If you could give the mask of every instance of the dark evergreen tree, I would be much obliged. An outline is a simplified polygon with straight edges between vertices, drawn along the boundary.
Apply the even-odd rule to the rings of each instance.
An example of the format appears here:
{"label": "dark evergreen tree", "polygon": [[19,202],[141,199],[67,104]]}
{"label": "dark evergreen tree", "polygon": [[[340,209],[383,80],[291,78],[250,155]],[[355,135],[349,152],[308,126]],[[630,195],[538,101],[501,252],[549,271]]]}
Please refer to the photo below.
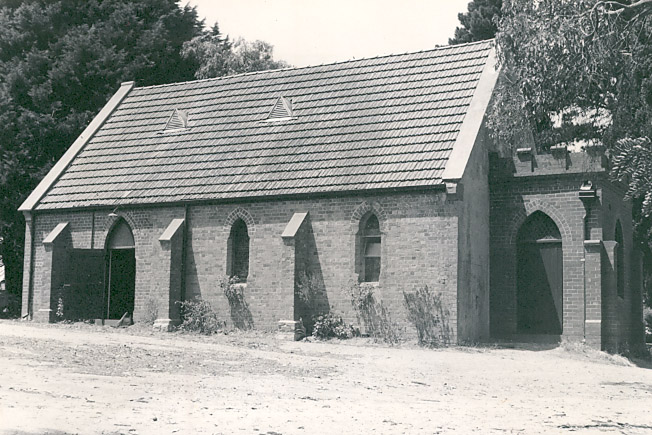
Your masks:
{"label": "dark evergreen tree", "polygon": [[192,79],[197,65],[180,57],[181,45],[201,33],[203,24],[192,7],[179,8],[174,0],[62,0],[54,1],[36,0],[31,1],[4,1],[0,10],[0,255],[6,267],[7,289],[13,293],[20,293],[23,257],[24,221],[16,209],[56,160],[60,157],[124,80],[136,80],[140,86]]}
{"label": "dark evergreen tree", "polygon": [[[183,55],[183,50],[191,41],[211,39],[221,41],[217,55],[211,51],[211,62],[231,64],[234,56],[227,39],[220,35],[217,26],[205,32],[195,9],[188,6],[179,7],[176,0],[0,0],[0,257],[5,265],[7,289],[16,296],[21,293],[24,236],[25,226],[22,214],[16,209],[124,81],[134,80],[140,86],[192,80],[207,61],[205,57]],[[214,76],[234,72],[228,68],[213,71]],[[261,68],[261,62],[241,68]],[[264,67],[274,66],[270,61]]]}
{"label": "dark evergreen tree", "polygon": [[462,26],[455,29],[455,37],[449,39],[449,44],[458,44],[484,40],[494,38],[497,31],[497,24],[501,14],[502,0],[473,0],[468,5],[468,11],[465,13],[459,13],[458,18]]}

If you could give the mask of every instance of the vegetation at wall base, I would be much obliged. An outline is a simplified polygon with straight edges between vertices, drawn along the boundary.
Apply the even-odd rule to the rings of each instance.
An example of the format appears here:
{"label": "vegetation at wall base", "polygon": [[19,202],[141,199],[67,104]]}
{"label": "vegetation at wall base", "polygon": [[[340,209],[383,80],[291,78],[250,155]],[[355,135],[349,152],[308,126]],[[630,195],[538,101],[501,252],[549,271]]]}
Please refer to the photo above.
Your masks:
{"label": "vegetation at wall base", "polygon": [[404,304],[408,313],[408,319],[415,327],[417,331],[418,341],[419,345],[427,347],[437,347],[450,345],[450,329],[448,325],[448,318],[449,312],[445,308],[442,299],[441,294],[435,293],[426,285],[418,289],[414,292],[403,292],[404,300]]}
{"label": "vegetation at wall base", "polygon": [[211,304],[207,301],[199,298],[193,300],[176,302],[180,305],[182,322],[178,329],[183,331],[192,332],[206,335],[210,335],[218,332],[224,329],[225,325],[225,321],[220,321],[217,315],[212,308]]}
{"label": "vegetation at wall base", "polygon": [[326,339],[330,338],[347,339],[351,338],[357,335],[354,327],[348,324],[343,320],[342,316],[330,312],[313,317],[312,321],[313,327],[312,332],[312,336],[319,339]]}
{"label": "vegetation at wall base", "polygon": [[369,283],[359,282],[357,275],[349,280],[349,284],[342,290],[350,299],[352,307],[356,313],[358,319],[364,326],[365,332],[376,340],[389,344],[398,344],[402,339],[401,329],[397,323],[393,321],[390,313],[384,305],[382,301],[373,295],[380,289],[377,283]]}
{"label": "vegetation at wall base", "polygon": [[253,317],[249,309],[248,304],[245,299],[244,291],[246,288],[246,284],[242,283],[240,278],[237,276],[225,276],[220,280],[220,285],[227,300],[230,308],[230,316],[234,327],[241,330],[248,330],[254,328],[254,324]]}

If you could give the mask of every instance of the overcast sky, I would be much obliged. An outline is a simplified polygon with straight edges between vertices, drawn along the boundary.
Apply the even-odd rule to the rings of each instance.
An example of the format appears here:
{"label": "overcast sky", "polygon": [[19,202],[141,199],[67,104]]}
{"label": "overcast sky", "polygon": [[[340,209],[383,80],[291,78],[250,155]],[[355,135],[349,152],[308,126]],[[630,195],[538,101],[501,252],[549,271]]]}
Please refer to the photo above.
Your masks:
{"label": "overcast sky", "polygon": [[232,39],[241,36],[248,40],[264,40],[275,46],[275,59],[284,60],[295,66],[313,65],[366,57],[431,49],[438,45],[445,45],[459,24],[457,13],[467,11],[468,0],[244,0],[189,0],[190,5],[197,6],[199,16],[206,19],[206,23],[209,27],[217,21],[221,31]]}

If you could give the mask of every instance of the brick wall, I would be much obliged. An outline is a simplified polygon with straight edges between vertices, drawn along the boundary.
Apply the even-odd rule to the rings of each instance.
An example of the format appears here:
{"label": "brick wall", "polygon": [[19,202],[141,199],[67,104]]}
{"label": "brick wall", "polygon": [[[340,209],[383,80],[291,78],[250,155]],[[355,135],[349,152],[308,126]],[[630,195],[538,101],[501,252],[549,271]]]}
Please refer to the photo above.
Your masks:
{"label": "brick wall", "polygon": [[[624,261],[629,265],[632,260],[632,230],[631,205],[623,201],[621,188],[608,181],[605,169],[601,168],[601,158],[582,154],[563,154],[559,155],[538,155],[525,158],[493,159],[490,188],[491,209],[491,333],[495,336],[516,334],[516,275],[517,269],[516,246],[516,233],[527,217],[537,210],[544,212],[555,222],[562,236],[563,280],[563,336],[572,339],[581,339],[597,330],[598,337],[602,334],[620,343],[631,334],[631,315],[637,305],[633,298],[632,265],[625,268],[625,298],[597,296],[599,300],[593,301],[594,293],[587,296],[585,313],[585,285],[597,282],[598,287],[609,286],[612,281],[604,261],[610,262],[602,244],[596,245],[597,261],[592,257],[585,261],[584,240],[614,240],[616,220],[622,223],[624,242]],[[596,188],[597,197],[587,209],[577,193],[585,180],[591,180]],[[603,288],[602,295],[611,294]],[[599,330],[609,328],[608,334]],[[593,332],[584,330],[588,326]]]}
{"label": "brick wall", "polygon": [[459,204],[459,227],[458,262],[459,266],[458,289],[458,335],[462,341],[476,341],[489,339],[489,255],[490,251],[489,218],[489,163],[486,149],[491,146],[489,136],[483,126],[478,136],[461,181],[462,194]]}
{"label": "brick wall", "polygon": [[444,193],[399,193],[375,196],[358,196],[302,200],[195,206],[190,209],[186,286],[187,297],[200,296],[208,300],[228,319],[228,305],[217,283],[226,271],[227,259],[226,245],[230,229],[226,217],[234,213],[251,216],[252,224],[248,224],[250,240],[250,267],[245,294],[257,329],[275,329],[277,321],[292,316],[293,307],[287,307],[287,294],[295,290],[287,285],[281,272],[285,268],[280,264],[284,243],[280,236],[294,213],[309,212],[309,221],[304,236],[298,235],[300,242],[297,259],[315,274],[319,290],[319,305],[345,314],[348,321],[357,322],[343,289],[355,273],[355,240],[360,216],[373,211],[379,218],[382,235],[382,259],[380,285],[377,292],[393,318],[403,328],[410,329],[405,316],[402,291],[412,291],[425,284],[444,294],[451,313],[450,321],[455,325],[456,315],[455,307],[457,283],[456,257],[457,231],[456,205],[446,202]]}
{"label": "brick wall", "polygon": [[614,241],[617,222],[621,224],[623,236],[623,251],[624,293],[623,297],[617,295],[615,289],[613,299],[616,306],[611,310],[606,326],[610,328],[618,350],[624,350],[634,338],[640,326],[636,321],[637,317],[641,312],[641,294],[640,285],[636,279],[638,272],[637,257],[634,253],[632,211],[631,202],[621,201],[625,191],[624,186],[620,186],[610,183],[605,183],[602,190],[603,194],[602,223],[604,240]]}
{"label": "brick wall", "polygon": [[[369,212],[375,213],[379,218],[382,235],[382,259],[380,285],[376,292],[394,321],[410,336],[415,333],[407,320],[403,302],[403,291],[413,291],[424,285],[442,294],[444,304],[450,313],[448,320],[454,339],[457,329],[458,272],[457,267],[459,199],[447,198],[444,192],[427,191],[273,201],[258,201],[222,204],[188,206],[186,221],[188,226],[185,249],[185,298],[190,299],[197,296],[209,300],[221,317],[230,323],[230,310],[219,284],[227,269],[227,242],[233,222],[240,218],[246,222],[250,240],[250,257],[249,274],[244,294],[257,329],[274,330],[279,320],[294,317],[293,297],[294,289],[282,275],[284,269],[281,264],[284,245],[281,234],[294,212],[309,212],[309,221],[300,250],[299,259],[315,271],[320,282],[320,306],[343,313],[348,321],[357,322],[349,301],[342,290],[355,271],[355,237],[358,230],[360,217]],[[166,262],[158,239],[173,218],[184,218],[184,206],[136,208],[120,208],[117,212],[131,226],[136,246],[136,292],[134,317],[137,322],[149,299],[160,297],[155,288],[157,270]],[[98,252],[104,249],[107,235],[116,219],[108,216],[109,210],[92,212],[38,213],[35,217],[34,264],[37,271],[45,267],[43,239],[60,222],[69,222],[73,249],[90,249]],[[47,303],[38,297],[44,290],[36,271],[34,285],[36,311]]]}
{"label": "brick wall", "polygon": [[551,178],[523,178],[494,181],[491,185],[491,285],[491,330],[493,335],[512,334],[516,332],[516,278],[517,274],[516,237],[518,230],[529,215],[538,210],[547,214],[556,224],[562,236],[563,286],[563,335],[582,338],[584,317],[583,257],[584,221],[585,209],[577,193],[582,181],[581,177],[570,175]]}

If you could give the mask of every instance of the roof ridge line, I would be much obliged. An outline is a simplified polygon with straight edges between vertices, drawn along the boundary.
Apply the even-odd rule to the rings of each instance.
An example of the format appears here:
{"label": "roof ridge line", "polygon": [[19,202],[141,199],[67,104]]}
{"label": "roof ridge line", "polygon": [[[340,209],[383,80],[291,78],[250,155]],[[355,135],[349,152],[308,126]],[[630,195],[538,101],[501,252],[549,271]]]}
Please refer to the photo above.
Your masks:
{"label": "roof ridge line", "polygon": [[276,72],[281,71],[291,71],[335,65],[367,60],[380,59],[405,55],[432,52],[446,49],[476,45],[490,43],[493,45],[494,38],[490,39],[461,44],[447,45],[436,45],[434,48],[423,50],[412,51],[367,57],[356,59],[351,59],[312,65],[307,65],[299,67],[291,67],[248,72],[210,78],[185,81],[146,86],[136,86],[133,88],[139,90],[144,89],[154,89],[178,85],[182,83],[198,83],[225,79],[229,79],[238,77],[268,73],[272,71]]}

